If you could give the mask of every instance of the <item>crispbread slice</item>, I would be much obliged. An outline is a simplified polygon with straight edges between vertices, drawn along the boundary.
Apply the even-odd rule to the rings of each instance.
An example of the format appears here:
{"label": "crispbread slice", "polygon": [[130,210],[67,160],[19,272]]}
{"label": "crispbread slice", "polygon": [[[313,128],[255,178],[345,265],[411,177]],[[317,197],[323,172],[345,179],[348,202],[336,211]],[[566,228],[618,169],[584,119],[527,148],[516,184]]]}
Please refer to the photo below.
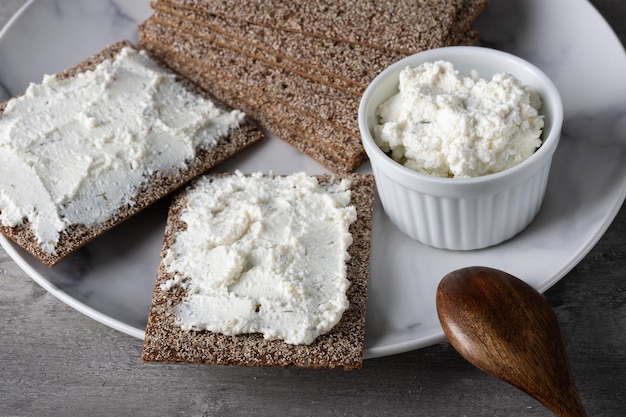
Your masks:
{"label": "crispbread slice", "polygon": [[[250,334],[231,336],[205,331],[183,331],[175,323],[175,306],[181,302],[185,294],[183,289],[162,290],[160,286],[172,277],[162,263],[159,268],[143,346],[142,359],[148,362],[184,362],[228,365],[327,368],[342,367],[347,370],[360,368],[362,364],[365,328],[365,315],[369,267],[374,181],[371,175],[348,174],[352,181],[351,192],[351,204],[357,208],[357,220],[349,227],[354,241],[348,250],[351,257],[347,264],[347,276],[351,283],[347,293],[350,305],[339,322],[330,332],[320,336],[311,345],[290,345],[278,340],[265,340],[260,334]],[[176,238],[176,233],[187,226],[179,218],[185,207],[185,191],[177,194],[170,208],[162,252],[163,257]],[[339,181],[338,177],[320,176],[320,183]]]}
{"label": "crispbread slice", "polygon": [[241,109],[262,126],[329,169],[337,173],[344,173],[354,171],[366,158],[362,145],[353,135],[334,127],[312,114],[307,114],[294,110],[289,102],[274,100],[263,94],[262,90],[242,83],[225,69],[217,69],[198,60],[193,60],[174,51],[171,46],[154,43],[143,35],[140,40],[140,45],[162,62],[213,93],[231,106]]}
{"label": "crispbread slice", "polygon": [[[230,156],[263,139],[264,135],[258,127],[249,121],[245,121],[239,128],[218,140],[218,145],[209,150],[203,149],[197,150],[196,157],[186,162],[186,167],[179,170],[173,174],[165,176],[157,172],[152,175],[136,196],[132,205],[121,207],[114,216],[97,226],[89,227],[82,225],[72,225],[60,235],[60,240],[56,247],[56,253],[48,253],[40,247],[27,221],[17,227],[7,227],[0,225],[0,232],[15,242],[29,252],[47,266],[52,266],[77,249],[176,189],[200,174],[205,172]],[[133,47],[130,42],[126,41],[111,45],[100,52],[56,76],[63,78],[68,78],[85,71],[94,69],[98,64],[105,60],[114,58],[123,47]],[[210,99],[217,103],[216,99],[187,79],[180,78],[181,82],[192,92]],[[4,111],[6,102],[0,105],[0,111]]]}
{"label": "crispbread slice", "polygon": [[326,0],[316,1],[298,0],[291,2],[244,0],[155,0],[155,3],[163,2],[209,14],[213,14],[232,19],[238,19],[287,31],[297,32],[329,39],[393,50],[408,54],[416,49],[421,50],[442,46],[449,40],[452,33],[457,33],[458,15],[469,4],[485,4],[486,0],[403,0],[392,2],[352,0]]}

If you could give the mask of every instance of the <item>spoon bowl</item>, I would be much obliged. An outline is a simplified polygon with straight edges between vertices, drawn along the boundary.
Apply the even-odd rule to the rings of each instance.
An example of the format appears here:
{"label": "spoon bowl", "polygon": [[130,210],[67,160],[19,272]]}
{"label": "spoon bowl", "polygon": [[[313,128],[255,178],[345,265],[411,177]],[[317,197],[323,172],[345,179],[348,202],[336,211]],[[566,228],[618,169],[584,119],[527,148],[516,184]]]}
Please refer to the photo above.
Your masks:
{"label": "spoon bowl", "polygon": [[585,411],[574,382],[560,329],[553,310],[541,294],[523,281],[505,272],[491,268],[474,266],[460,269],[447,274],[441,281],[437,290],[436,302],[438,315],[445,334],[452,345],[464,358],[480,369],[522,390],[533,397],[557,415],[564,417],[586,417]]}

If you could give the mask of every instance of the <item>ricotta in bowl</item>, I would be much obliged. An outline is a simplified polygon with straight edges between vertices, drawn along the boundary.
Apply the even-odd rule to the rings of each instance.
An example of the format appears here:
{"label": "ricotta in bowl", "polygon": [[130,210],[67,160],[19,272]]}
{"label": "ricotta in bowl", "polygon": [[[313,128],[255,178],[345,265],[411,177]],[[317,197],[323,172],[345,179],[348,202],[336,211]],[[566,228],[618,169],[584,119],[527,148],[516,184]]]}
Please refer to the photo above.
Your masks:
{"label": "ricotta in bowl", "polygon": [[495,73],[491,79],[481,78],[477,72],[460,73],[451,62],[441,60],[433,62],[427,62],[416,67],[407,66],[399,73],[399,92],[380,105],[377,112],[380,122],[373,130],[374,139],[379,147],[396,161],[411,169],[431,175],[454,178],[469,178],[496,173],[514,166],[531,156],[542,145],[541,134],[544,123],[543,118],[539,113],[542,103],[539,93],[508,73]]}
{"label": "ricotta in bowl", "polygon": [[372,167],[381,204],[392,223],[410,237],[429,246],[451,250],[473,250],[499,244],[522,232],[538,214],[545,195],[551,162],[559,142],[563,119],[563,107],[557,88],[545,73],[534,65],[512,54],[484,47],[459,46],[433,49],[414,54],[393,64],[378,75],[367,88],[361,100],[358,117],[362,142]]}

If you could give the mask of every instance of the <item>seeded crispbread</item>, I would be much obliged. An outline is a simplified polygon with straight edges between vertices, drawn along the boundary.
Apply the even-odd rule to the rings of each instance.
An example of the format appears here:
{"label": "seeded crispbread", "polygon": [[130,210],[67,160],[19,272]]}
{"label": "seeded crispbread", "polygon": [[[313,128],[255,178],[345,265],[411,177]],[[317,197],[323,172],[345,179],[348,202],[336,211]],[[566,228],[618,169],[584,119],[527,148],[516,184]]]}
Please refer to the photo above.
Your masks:
{"label": "seeded crispbread", "polygon": [[[202,149],[197,150],[196,157],[186,162],[186,167],[170,175],[152,174],[135,198],[134,204],[120,208],[114,216],[97,226],[89,227],[82,225],[72,225],[60,235],[60,240],[56,247],[56,253],[49,253],[43,250],[37,242],[28,222],[16,227],[8,227],[0,225],[1,232],[48,266],[54,265],[77,249],[143,209],[221,162],[230,156],[263,139],[264,135],[260,129],[249,121],[245,121],[238,129],[234,130],[228,135],[219,139],[217,146],[210,150]],[[75,66],[57,75],[60,78],[70,78],[79,73],[94,69],[98,64],[105,60],[114,58],[123,47],[133,47],[132,43],[125,41],[110,46]],[[210,99],[217,103],[216,99],[187,79],[179,78],[189,91]],[[0,111],[4,111],[7,102],[0,105]]]}
{"label": "seeded crispbread", "polygon": [[[350,304],[339,322],[330,332],[320,336],[310,345],[289,345],[280,340],[265,340],[259,333],[232,336],[206,331],[183,331],[175,323],[175,306],[182,302],[186,291],[180,287],[164,291],[160,286],[172,277],[162,262],[159,267],[143,346],[142,357],[145,362],[183,362],[227,365],[326,368],[342,367],[347,370],[360,368],[362,364],[365,329],[365,314],[368,284],[372,215],[374,196],[374,181],[372,175],[348,174],[351,181],[351,204],[357,208],[357,220],[349,227],[354,241],[349,248],[350,259],[347,263],[347,277],[351,283],[347,293]],[[175,241],[177,232],[187,227],[180,217],[185,207],[185,191],[176,195],[170,208],[162,251],[162,259],[168,249]],[[340,177],[330,176],[319,176],[320,184],[338,181]]]}

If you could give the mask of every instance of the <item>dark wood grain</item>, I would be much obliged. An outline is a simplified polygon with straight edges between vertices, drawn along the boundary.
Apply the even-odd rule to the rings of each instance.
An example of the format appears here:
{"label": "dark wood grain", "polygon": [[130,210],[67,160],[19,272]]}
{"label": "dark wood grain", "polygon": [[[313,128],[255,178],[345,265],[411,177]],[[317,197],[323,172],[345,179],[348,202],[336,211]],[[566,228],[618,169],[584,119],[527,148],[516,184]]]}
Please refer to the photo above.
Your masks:
{"label": "dark wood grain", "polygon": [[[0,416],[367,416],[410,416],[431,417],[454,416],[553,416],[551,412],[521,391],[490,376],[470,364],[447,343],[388,357],[366,360],[362,369],[356,372],[285,369],[228,368],[180,365],[147,365],[141,363],[141,341],[100,324],[59,301],[35,283],[0,248]],[[554,311],[561,328],[572,370],[583,402],[590,416],[626,416],[626,210],[623,206],[610,228],[588,255],[558,283],[544,294]],[[626,3],[622,0],[592,0],[592,4],[603,13],[624,44],[626,40]],[[0,0],[0,16],[5,18],[25,0]]]}
{"label": "dark wood grain", "polygon": [[576,388],[558,322],[552,308],[541,294],[523,281],[505,272],[483,266],[472,266],[453,271],[442,278],[438,286],[436,300],[438,316],[448,340],[463,357],[480,369],[526,392],[561,417],[587,417]]}

